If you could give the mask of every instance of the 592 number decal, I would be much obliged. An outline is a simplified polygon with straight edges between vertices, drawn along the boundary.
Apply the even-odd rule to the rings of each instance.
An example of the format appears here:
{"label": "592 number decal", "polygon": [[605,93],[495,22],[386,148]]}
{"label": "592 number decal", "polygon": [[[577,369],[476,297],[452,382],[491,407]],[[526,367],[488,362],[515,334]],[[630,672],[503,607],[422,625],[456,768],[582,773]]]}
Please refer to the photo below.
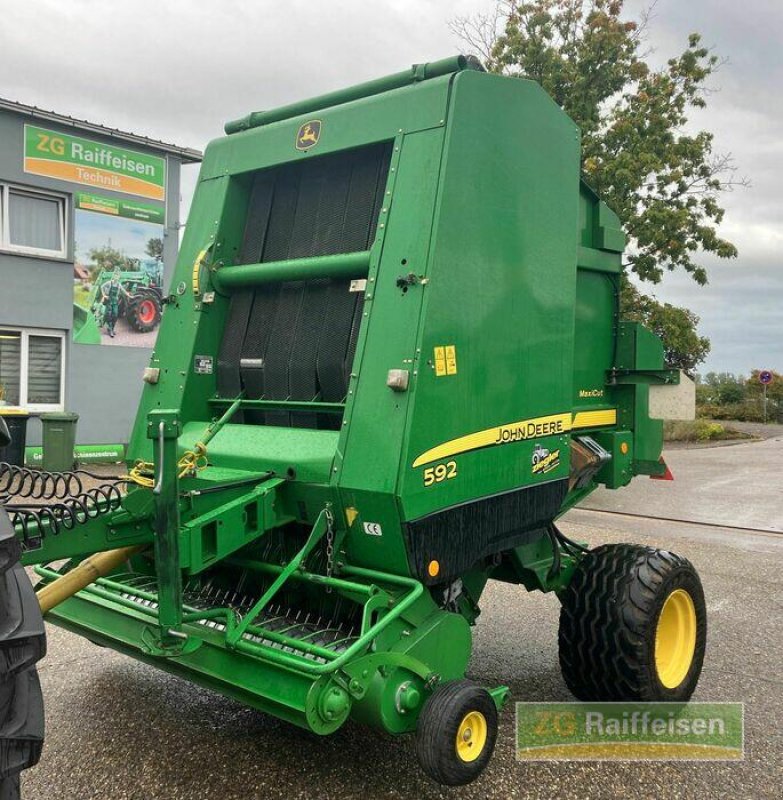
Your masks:
{"label": "592 number decal", "polygon": [[432,467],[426,468],[423,474],[424,486],[428,487],[441,482],[457,477],[457,464],[454,460],[438,464]]}

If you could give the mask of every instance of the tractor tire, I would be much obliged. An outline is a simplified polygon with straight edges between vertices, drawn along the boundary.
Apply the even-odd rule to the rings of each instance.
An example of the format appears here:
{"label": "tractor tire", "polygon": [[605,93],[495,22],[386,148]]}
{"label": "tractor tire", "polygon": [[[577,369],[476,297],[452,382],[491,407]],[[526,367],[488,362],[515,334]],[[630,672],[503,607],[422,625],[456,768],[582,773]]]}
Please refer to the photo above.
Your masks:
{"label": "tractor tire", "polygon": [[419,762],[425,773],[440,784],[451,786],[465,785],[476,779],[486,767],[493,753],[498,731],[498,714],[494,701],[486,690],[468,680],[459,680],[440,685],[427,700],[419,718],[416,733],[416,749]]}
{"label": "tractor tire", "polygon": [[44,741],[44,720],[43,697],[35,664],[46,654],[45,629],[36,595],[25,570],[18,561],[19,553],[14,532],[6,512],[0,507],[0,800],[16,800],[19,796],[19,772],[38,763]]}
{"label": "tractor tire", "polygon": [[691,697],[700,676],[706,647],[707,619],[703,590],[697,571],[687,559],[670,552],[632,544],[603,545],[590,551],[583,557],[562,597],[559,633],[559,654],[562,673],[569,690],[581,701],[661,701],[684,702]]}
{"label": "tractor tire", "polygon": [[159,298],[153,293],[146,292],[134,297],[128,308],[126,316],[131,326],[139,333],[146,333],[152,331],[159,325],[161,318],[161,304]]}

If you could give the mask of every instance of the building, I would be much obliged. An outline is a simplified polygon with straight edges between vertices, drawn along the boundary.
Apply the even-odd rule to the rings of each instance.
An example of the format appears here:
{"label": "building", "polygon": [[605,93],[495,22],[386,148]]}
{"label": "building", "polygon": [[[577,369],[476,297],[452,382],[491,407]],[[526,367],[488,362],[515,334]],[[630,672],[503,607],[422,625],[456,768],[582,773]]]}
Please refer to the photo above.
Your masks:
{"label": "building", "polygon": [[[142,386],[141,375],[149,359],[179,244],[180,165],[200,162],[202,153],[0,98],[0,406],[29,410],[28,445],[40,444],[40,413],[64,409],[80,414],[77,442],[81,445],[118,445],[127,442]],[[123,290],[110,289],[115,278]],[[118,317],[111,332],[112,309]]]}

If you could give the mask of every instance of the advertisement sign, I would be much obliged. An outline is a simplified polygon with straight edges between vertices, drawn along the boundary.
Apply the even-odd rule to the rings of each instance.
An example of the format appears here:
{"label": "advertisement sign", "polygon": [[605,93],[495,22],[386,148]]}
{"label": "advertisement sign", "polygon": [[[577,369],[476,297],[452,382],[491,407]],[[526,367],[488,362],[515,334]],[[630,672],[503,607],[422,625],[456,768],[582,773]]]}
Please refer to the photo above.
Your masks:
{"label": "advertisement sign", "polygon": [[128,201],[93,193],[77,192],[75,196],[74,341],[81,344],[99,344],[150,347],[154,346],[163,306],[163,244],[165,211],[163,206],[140,201]]}
{"label": "advertisement sign", "polygon": [[88,186],[160,201],[165,200],[166,170],[165,159],[131,150],[112,144],[107,144],[30,125],[25,125],[24,146],[24,171],[28,173],[63,180]]}
{"label": "advertisement sign", "polygon": [[165,218],[165,210],[163,206],[150,204],[149,203],[120,200],[82,192],[77,192],[74,199],[76,209],[91,211],[132,219],[164,224]]}

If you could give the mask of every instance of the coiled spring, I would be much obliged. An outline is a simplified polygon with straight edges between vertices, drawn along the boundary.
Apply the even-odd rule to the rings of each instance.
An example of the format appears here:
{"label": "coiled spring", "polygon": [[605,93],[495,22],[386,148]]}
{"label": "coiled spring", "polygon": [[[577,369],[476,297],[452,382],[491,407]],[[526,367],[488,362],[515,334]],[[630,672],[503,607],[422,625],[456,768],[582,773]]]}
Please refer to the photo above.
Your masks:
{"label": "coiled spring", "polygon": [[[65,530],[70,530],[87,521],[111,512],[120,507],[123,496],[121,488],[127,482],[123,479],[111,479],[81,470],[57,473],[36,470],[0,462],[0,504],[4,505],[13,525],[22,536],[24,549],[34,549],[40,546],[42,537],[49,534],[56,535]],[[85,489],[84,478],[104,480],[102,484]],[[58,500],[52,504],[45,501]]]}
{"label": "coiled spring", "polygon": [[120,506],[123,495],[117,483],[107,483],[87,490],[80,494],[64,499],[60,502],[48,505],[10,505],[6,508],[12,523],[22,534],[25,543],[32,539],[37,539],[46,534],[58,535],[62,530],[69,530],[87,521],[111,512]]}
{"label": "coiled spring", "polygon": [[67,472],[48,472],[0,462],[0,502],[12,498],[39,500],[64,499],[71,496],[82,494],[84,490],[82,476],[91,477],[98,477],[80,470]]}

